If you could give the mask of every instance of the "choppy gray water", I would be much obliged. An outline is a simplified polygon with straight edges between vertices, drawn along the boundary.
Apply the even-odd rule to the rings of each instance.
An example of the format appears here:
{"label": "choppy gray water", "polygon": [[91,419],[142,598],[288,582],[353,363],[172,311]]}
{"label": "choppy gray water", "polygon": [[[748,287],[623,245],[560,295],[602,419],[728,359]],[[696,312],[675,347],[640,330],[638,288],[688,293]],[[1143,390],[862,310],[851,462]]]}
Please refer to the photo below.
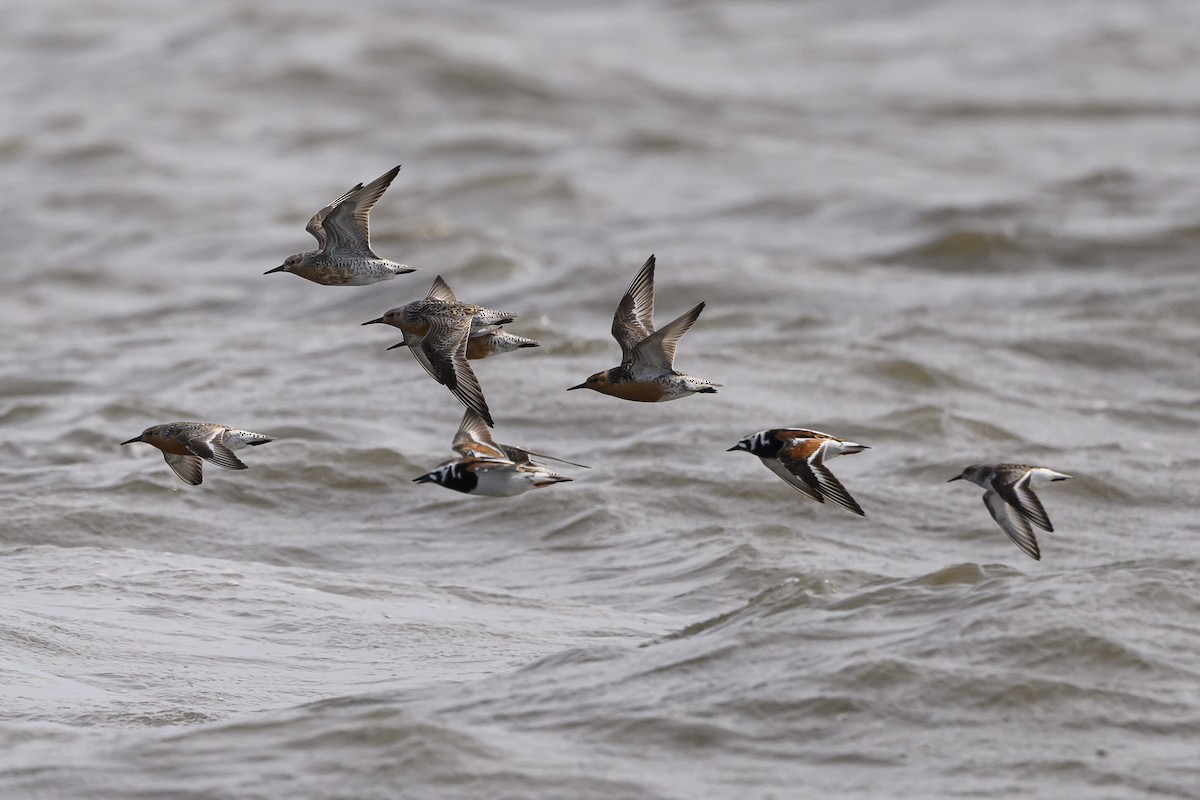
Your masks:
{"label": "choppy gray water", "polygon": [[[4,178],[0,287],[0,796],[10,798],[1196,797],[1200,792],[1200,455],[1200,50],[1193,2],[842,3],[372,3],[47,0],[6,6],[0,36],[0,173]],[[467,497],[409,480],[444,459],[461,410],[383,331],[357,324],[422,294],[439,271],[465,299],[523,313],[512,329],[545,345],[477,364],[500,439],[591,464],[573,483],[509,500]],[[619,358],[608,330],[616,300],[648,253],[658,254],[658,321],[706,299],[710,306],[679,349],[679,367],[726,385],[722,392],[652,407],[564,389]],[[423,269],[388,283],[344,290],[262,272],[311,244],[303,224],[325,201],[400,162],[404,168],[371,217],[378,252]],[[834,466],[869,518],[800,498],[748,455],[723,452],[746,433],[778,425],[815,426],[874,446]],[[974,486],[943,483],[968,462],[1037,462],[1077,476],[1041,492],[1058,532],[1040,535],[1044,561],[1028,561],[991,522]],[[203,487],[184,487],[151,449],[115,446],[153,422],[215,419],[281,437],[246,455],[249,472],[210,470]]]}

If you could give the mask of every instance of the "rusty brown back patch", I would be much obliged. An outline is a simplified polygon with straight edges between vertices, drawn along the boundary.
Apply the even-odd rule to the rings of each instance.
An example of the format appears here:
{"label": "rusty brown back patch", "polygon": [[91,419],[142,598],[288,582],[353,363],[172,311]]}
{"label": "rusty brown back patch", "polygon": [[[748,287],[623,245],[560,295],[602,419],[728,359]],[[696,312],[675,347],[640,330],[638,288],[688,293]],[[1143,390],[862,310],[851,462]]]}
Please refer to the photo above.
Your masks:
{"label": "rusty brown back patch", "polygon": [[824,439],[803,439],[790,446],[781,449],[779,456],[781,459],[796,460],[806,460],[824,443]]}

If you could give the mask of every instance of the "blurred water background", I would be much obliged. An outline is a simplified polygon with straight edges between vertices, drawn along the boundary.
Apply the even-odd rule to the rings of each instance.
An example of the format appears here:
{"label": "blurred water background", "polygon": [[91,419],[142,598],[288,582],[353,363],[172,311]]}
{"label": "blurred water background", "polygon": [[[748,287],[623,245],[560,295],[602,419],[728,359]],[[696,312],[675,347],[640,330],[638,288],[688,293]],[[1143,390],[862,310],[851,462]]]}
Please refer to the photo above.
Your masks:
{"label": "blurred water background", "polygon": [[[46,0],[5,4],[0,37],[0,204],[0,796],[7,798],[1107,798],[1200,796],[1200,491],[1200,46],[1195,2],[514,2]],[[544,345],[476,364],[497,422],[496,438],[589,464],[573,482],[513,499],[473,498],[409,481],[445,458],[462,410],[370,318],[423,294],[438,273],[466,300],[521,313],[510,329]],[[656,252],[659,323],[706,299],[708,308],[679,348],[678,367],[725,385],[720,394],[638,406],[567,387],[619,361],[610,316],[638,265]],[[400,162],[404,168],[371,216],[376,251],[422,270],[373,287],[331,288],[264,271],[312,244],[303,226],[320,205]],[[870,516],[803,499],[746,454],[723,452],[746,433],[784,425],[816,427],[874,447],[832,466]],[[974,461],[1029,461],[1077,476],[1041,492],[1057,532],[1040,535],[1044,561],[1027,560],[992,523],[975,487],[944,481]],[[246,454],[246,473],[208,468],[204,486],[185,487],[150,448],[116,446],[150,424],[180,419],[212,420],[280,437]]]}

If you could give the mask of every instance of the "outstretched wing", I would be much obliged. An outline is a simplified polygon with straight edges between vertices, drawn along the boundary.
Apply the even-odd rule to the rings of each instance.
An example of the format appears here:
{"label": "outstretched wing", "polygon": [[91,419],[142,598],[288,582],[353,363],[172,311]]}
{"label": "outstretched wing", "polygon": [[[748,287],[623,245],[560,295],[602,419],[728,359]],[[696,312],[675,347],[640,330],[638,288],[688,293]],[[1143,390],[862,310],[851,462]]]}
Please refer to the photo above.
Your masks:
{"label": "outstretched wing", "polygon": [[476,412],[490,428],[494,424],[480,385],[466,358],[467,341],[471,322],[471,317],[432,316],[430,320],[430,329],[421,340],[420,348],[421,354],[427,362],[430,373],[456,396],[465,407]]}
{"label": "outstretched wing", "polygon": [[368,219],[371,210],[395,177],[401,167],[397,166],[383,175],[337,202],[324,218],[323,227],[327,240],[327,249],[334,249],[345,255],[360,255],[377,258],[370,248]]}
{"label": "outstretched wing", "polygon": [[243,470],[248,468],[224,443],[225,429],[217,429],[204,436],[194,436],[185,440],[184,445],[192,454],[227,469],[236,470]]}
{"label": "outstretched wing", "polygon": [[1015,481],[1003,480],[1009,476],[1002,476],[1002,480],[997,480],[996,490],[1007,503],[1015,507],[1017,511],[1036,526],[1048,532],[1052,532],[1053,528],[1043,506],[1031,487],[1032,469],[1026,469]]}
{"label": "outstretched wing", "polygon": [[612,334],[622,349],[622,364],[628,364],[633,360],[634,347],[654,332],[652,321],[654,300],[653,295],[654,270],[656,261],[653,253],[642,266],[622,298],[614,315],[612,327]]}
{"label": "outstretched wing", "polygon": [[531,457],[553,461],[564,464],[586,469],[590,467],[563,459],[509,445],[498,445],[509,459],[518,464],[532,464]]}
{"label": "outstretched wing", "polygon": [[179,478],[189,485],[200,485],[203,479],[201,458],[193,455],[180,455],[168,453],[164,453],[164,459]]}
{"label": "outstretched wing", "polygon": [[820,493],[826,498],[854,513],[866,517],[865,513],[861,507],[823,462],[828,445],[828,441],[823,441],[809,459],[809,465],[818,482]]}
{"label": "outstretched wing", "polygon": [[306,230],[315,237],[321,250],[325,249],[328,241],[328,237],[324,228],[324,221],[333,209],[363,188],[363,184],[359,183],[348,191],[313,215],[306,226]]}
{"label": "outstretched wing", "polygon": [[775,459],[763,459],[764,463],[796,490],[818,502],[824,503],[824,497],[820,488],[820,481],[810,465],[809,458],[820,446],[820,440],[809,439],[798,441],[792,445],[781,449]]}
{"label": "outstretched wing", "polygon": [[676,347],[680,338],[689,330],[705,307],[705,303],[702,302],[649,336],[633,348],[632,359],[635,366],[659,370],[672,370]]}
{"label": "outstretched wing", "polygon": [[1010,539],[1027,555],[1035,560],[1040,560],[1040,550],[1028,519],[1014,507],[1005,501],[1002,495],[996,491],[988,490],[983,494],[983,500],[993,518]]}
{"label": "outstretched wing", "polygon": [[467,407],[451,447],[464,458],[471,457],[483,459],[501,459],[508,460],[507,449],[497,445],[493,440],[486,422],[475,410]]}
{"label": "outstretched wing", "polygon": [[427,299],[435,299],[454,303],[458,302],[456,296],[442,277],[439,274],[435,279],[427,295]]}

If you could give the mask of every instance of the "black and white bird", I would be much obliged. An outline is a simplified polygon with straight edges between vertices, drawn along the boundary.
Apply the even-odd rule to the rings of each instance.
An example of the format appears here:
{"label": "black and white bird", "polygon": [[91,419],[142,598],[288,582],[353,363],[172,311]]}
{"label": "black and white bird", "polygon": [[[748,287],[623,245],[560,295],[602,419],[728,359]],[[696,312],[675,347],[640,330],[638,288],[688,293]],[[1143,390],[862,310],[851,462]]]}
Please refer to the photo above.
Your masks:
{"label": "black and white bird", "polygon": [[451,446],[460,457],[445,462],[430,472],[413,480],[417,483],[434,483],[462,493],[497,497],[515,496],[534,489],[572,480],[532,460],[533,457],[556,461],[573,466],[587,468],[582,465],[516,447],[494,443],[486,422],[473,410],[467,409]]}
{"label": "black and white bird", "polygon": [[1044,467],[1007,463],[970,465],[948,482],[966,479],[985,489],[983,501],[997,524],[1024,553],[1035,560],[1041,559],[1039,546],[1030,523],[1050,533],[1054,530],[1046,511],[1033,489],[1034,485],[1065,480],[1073,477]]}
{"label": "black and white bird", "polygon": [[825,464],[826,460],[842,455],[852,455],[871,448],[818,431],[799,428],[782,428],[765,430],[746,436],[728,451],[745,451],[759,457],[763,464],[799,492],[821,504],[827,499],[861,516],[865,516],[865,512]]}

